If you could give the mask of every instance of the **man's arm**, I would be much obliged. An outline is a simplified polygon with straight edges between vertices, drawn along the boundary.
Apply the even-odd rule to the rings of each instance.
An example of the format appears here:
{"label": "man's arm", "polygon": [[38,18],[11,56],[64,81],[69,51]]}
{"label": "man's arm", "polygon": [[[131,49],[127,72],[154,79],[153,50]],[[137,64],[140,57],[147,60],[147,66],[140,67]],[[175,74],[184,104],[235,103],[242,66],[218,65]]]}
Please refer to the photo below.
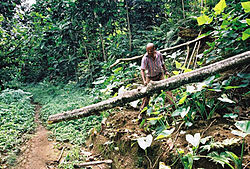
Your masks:
{"label": "man's arm", "polygon": [[146,86],[147,84],[145,76],[145,69],[141,69],[141,74],[144,85]]}

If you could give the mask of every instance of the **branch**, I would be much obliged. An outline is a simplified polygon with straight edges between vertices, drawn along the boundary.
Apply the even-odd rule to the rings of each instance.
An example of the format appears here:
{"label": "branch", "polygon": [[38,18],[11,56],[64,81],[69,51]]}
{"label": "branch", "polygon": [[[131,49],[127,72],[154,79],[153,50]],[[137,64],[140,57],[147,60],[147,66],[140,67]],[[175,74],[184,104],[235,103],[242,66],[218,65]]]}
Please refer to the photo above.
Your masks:
{"label": "branch", "polygon": [[142,86],[136,89],[127,92],[122,95],[94,104],[78,109],[62,113],[49,116],[48,123],[54,123],[67,120],[77,119],[95,114],[99,114],[98,112],[109,109],[119,106],[123,106],[126,102],[127,103],[140,99],[144,97],[153,95],[155,93],[160,92],[163,90],[172,90],[189,83],[199,82],[204,80],[208,77],[215,74],[231,69],[233,69],[238,66],[248,65],[250,62],[250,51],[248,51],[243,53],[215,63],[189,72],[174,76],[170,78],[159,81],[154,81],[150,82],[148,86]]}
{"label": "branch", "polygon": [[[203,36],[198,38],[191,41],[189,41],[185,43],[178,45],[168,48],[160,50],[158,51],[160,52],[164,52],[178,48],[183,47],[181,46],[185,46],[200,40],[210,35],[211,33],[209,35]],[[145,55],[138,55],[140,56],[136,56],[131,58],[124,58],[116,60],[116,62],[109,67],[112,68],[121,62],[125,61],[129,61],[138,59],[143,57]]]}
{"label": "branch", "polygon": [[99,161],[87,162],[79,164],[75,164],[74,166],[77,167],[81,167],[79,168],[93,165],[105,164],[103,163],[107,164],[111,164],[112,162],[112,160],[102,160],[104,161]]}

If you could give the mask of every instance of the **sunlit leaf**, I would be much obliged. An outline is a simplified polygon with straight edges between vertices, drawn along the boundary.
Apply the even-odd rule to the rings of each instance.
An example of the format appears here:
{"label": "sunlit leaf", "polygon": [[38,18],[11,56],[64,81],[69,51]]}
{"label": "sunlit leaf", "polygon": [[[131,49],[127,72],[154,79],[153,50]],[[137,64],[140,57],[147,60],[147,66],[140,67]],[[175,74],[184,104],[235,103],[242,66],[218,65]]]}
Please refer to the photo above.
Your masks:
{"label": "sunlit leaf", "polygon": [[238,115],[237,114],[229,113],[231,114],[226,114],[222,117],[227,118],[228,117],[233,119],[238,117]]}
{"label": "sunlit leaf", "polygon": [[247,136],[248,134],[242,132],[237,130],[232,130],[232,132],[231,133],[237,136],[243,137],[243,138]]}
{"label": "sunlit leaf", "polygon": [[198,25],[209,24],[212,22],[213,18],[212,17],[210,18],[206,15],[205,14],[201,15],[201,16],[197,18]]}
{"label": "sunlit leaf", "polygon": [[186,87],[186,92],[190,93],[194,93],[196,91],[194,86],[192,85]]}
{"label": "sunlit leaf", "polygon": [[171,167],[166,165],[164,162],[159,162],[159,169],[171,169]]}
{"label": "sunlit leaf", "polygon": [[215,76],[212,76],[208,78],[204,81],[202,82],[207,85],[211,83],[212,83],[215,78]]}
{"label": "sunlit leaf", "polygon": [[242,40],[245,40],[249,38],[250,34],[250,28],[246,29],[242,34]]}
{"label": "sunlit leaf", "polygon": [[220,0],[220,2],[213,8],[216,14],[221,14],[221,11],[222,13],[225,8],[226,8],[227,4],[226,6],[226,1],[224,0]]}
{"label": "sunlit leaf", "polygon": [[222,96],[217,99],[223,102],[232,103],[236,103],[230,99],[225,95],[227,94],[222,94],[224,95],[220,95]]}
{"label": "sunlit leaf", "polygon": [[119,71],[123,70],[123,67],[119,67],[114,70],[112,71],[117,74]]}
{"label": "sunlit leaf", "polygon": [[181,63],[180,63],[177,61],[175,61],[176,67],[177,69],[181,69]]}
{"label": "sunlit leaf", "polygon": [[137,141],[139,145],[142,149],[146,150],[147,147],[150,147],[153,140],[153,138],[151,134],[145,137],[138,138]]}
{"label": "sunlit leaf", "polygon": [[250,24],[250,19],[247,18],[246,21],[249,26]]}
{"label": "sunlit leaf", "polygon": [[173,73],[174,75],[178,75],[179,73],[179,71],[173,71]]}
{"label": "sunlit leaf", "polygon": [[4,19],[4,18],[1,14],[0,16],[0,21],[1,23]]}
{"label": "sunlit leaf", "polygon": [[223,167],[223,169],[225,164],[229,165],[232,169],[234,169],[229,163],[230,161],[229,160],[231,159],[227,158],[221,154],[220,156],[217,152],[212,152],[207,155],[207,156],[211,157],[212,160],[217,163],[220,163]]}
{"label": "sunlit leaf", "polygon": [[169,136],[174,132],[175,128],[173,128],[169,130],[165,130],[161,132],[155,140],[161,139]]}
{"label": "sunlit leaf", "polygon": [[148,121],[157,120],[161,120],[159,119],[163,118],[163,116],[158,116],[160,117],[147,118]]}
{"label": "sunlit leaf", "polygon": [[204,144],[211,138],[212,138],[212,136],[208,136],[206,137],[201,139],[200,141],[203,145]]}
{"label": "sunlit leaf", "polygon": [[240,130],[248,134],[250,134],[250,121],[237,121],[235,124],[236,127]]}
{"label": "sunlit leaf", "polygon": [[178,104],[180,105],[184,103],[187,97],[187,96],[186,92],[185,92],[183,97],[179,100]]}
{"label": "sunlit leaf", "polygon": [[132,107],[136,108],[140,100],[137,100],[129,103]]}
{"label": "sunlit leaf", "polygon": [[193,71],[191,70],[193,69],[184,69],[184,73],[189,72]]}
{"label": "sunlit leaf", "polygon": [[191,134],[187,134],[186,137],[187,142],[191,144],[195,147],[197,147],[199,145],[201,137],[200,138],[200,133],[196,133],[193,137]]}
{"label": "sunlit leaf", "polygon": [[244,9],[245,12],[248,13],[250,12],[250,1],[246,1],[248,2],[242,2],[241,4]]}
{"label": "sunlit leaf", "polygon": [[225,86],[227,87],[222,87],[227,90],[230,89],[240,88],[240,86]]}
{"label": "sunlit leaf", "polygon": [[190,108],[190,106],[187,108],[179,108],[174,111],[171,116],[173,117],[178,116],[180,115],[182,118],[186,116],[185,115],[189,112]]}
{"label": "sunlit leaf", "polygon": [[226,155],[232,159],[236,165],[236,168],[239,169],[241,168],[241,161],[237,155],[232,152],[226,151],[226,153],[225,151]]}

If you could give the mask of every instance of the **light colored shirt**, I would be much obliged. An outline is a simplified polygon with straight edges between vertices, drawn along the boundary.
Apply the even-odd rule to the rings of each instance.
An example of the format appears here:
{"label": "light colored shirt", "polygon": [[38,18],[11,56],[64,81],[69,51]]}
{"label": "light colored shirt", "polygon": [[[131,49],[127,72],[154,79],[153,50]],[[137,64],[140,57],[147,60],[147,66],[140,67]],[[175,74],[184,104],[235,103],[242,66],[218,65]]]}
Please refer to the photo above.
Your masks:
{"label": "light colored shirt", "polygon": [[154,61],[152,57],[148,56],[148,53],[145,54],[142,59],[141,64],[141,69],[146,70],[146,76],[149,77],[154,77],[158,75],[163,72],[163,66],[164,62],[163,61],[163,57],[161,53],[157,51],[156,50],[156,55]]}

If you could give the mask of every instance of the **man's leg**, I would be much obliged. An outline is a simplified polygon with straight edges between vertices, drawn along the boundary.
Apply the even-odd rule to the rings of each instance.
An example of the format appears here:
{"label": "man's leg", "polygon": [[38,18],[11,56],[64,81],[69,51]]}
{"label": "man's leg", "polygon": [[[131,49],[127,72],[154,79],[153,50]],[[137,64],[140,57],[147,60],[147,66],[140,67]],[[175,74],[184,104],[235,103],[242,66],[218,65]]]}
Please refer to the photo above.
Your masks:
{"label": "man's leg", "polygon": [[[166,99],[169,103],[170,104],[174,106],[174,99],[173,95],[171,91],[166,91]],[[162,74],[160,78],[160,80],[164,80],[165,78],[164,74]]]}
{"label": "man's leg", "polygon": [[[145,114],[145,112],[141,113],[142,110],[148,105],[150,100],[150,96],[146,97],[144,97],[142,101],[142,103],[140,107],[140,112],[138,116],[138,119],[142,119],[143,117],[142,113],[143,114]],[[147,85],[150,81],[150,80],[147,76],[146,79]]]}

